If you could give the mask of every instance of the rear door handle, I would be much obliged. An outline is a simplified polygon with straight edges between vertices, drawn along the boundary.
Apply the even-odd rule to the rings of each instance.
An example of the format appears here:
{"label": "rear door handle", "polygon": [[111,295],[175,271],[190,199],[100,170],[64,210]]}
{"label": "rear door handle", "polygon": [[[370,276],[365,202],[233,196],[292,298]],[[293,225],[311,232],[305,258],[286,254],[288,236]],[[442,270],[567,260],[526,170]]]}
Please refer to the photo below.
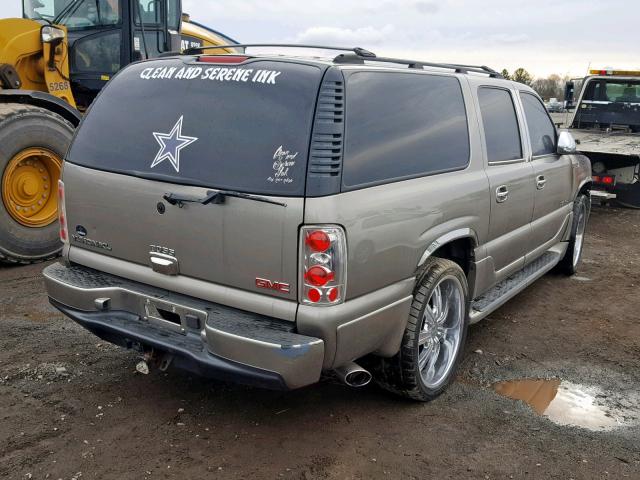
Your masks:
{"label": "rear door handle", "polygon": [[546,179],[544,175],[540,175],[536,177],[536,186],[538,190],[542,190],[545,187],[546,183]]}
{"label": "rear door handle", "polygon": [[175,257],[168,255],[153,252],[149,252],[150,258],[149,258],[152,269],[156,272],[167,275],[179,275],[179,265],[178,261]]}
{"label": "rear door handle", "polygon": [[497,203],[502,203],[506,201],[508,199],[509,193],[508,189],[506,185],[501,185],[503,186],[499,186],[496,190],[496,199]]}

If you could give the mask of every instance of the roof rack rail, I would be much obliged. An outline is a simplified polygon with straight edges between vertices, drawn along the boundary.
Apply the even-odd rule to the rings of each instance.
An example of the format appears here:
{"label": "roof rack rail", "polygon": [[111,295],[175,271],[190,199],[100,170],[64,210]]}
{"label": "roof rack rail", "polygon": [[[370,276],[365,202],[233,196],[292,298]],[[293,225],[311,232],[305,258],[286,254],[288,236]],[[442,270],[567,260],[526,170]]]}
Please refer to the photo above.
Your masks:
{"label": "roof rack rail", "polygon": [[451,65],[463,68],[477,69],[482,70],[487,73],[489,74],[493,74],[498,78],[503,78],[502,74],[491,68],[487,66],[483,65],[479,66],[473,65],[467,65],[453,64]]}
{"label": "roof rack rail", "polygon": [[255,44],[236,44],[212,46],[195,47],[187,49],[182,54],[190,55],[204,52],[205,51],[214,49],[237,48],[269,47],[286,48],[319,49],[323,50],[344,51],[351,52],[360,57],[365,58],[373,58],[377,56],[368,50],[358,47],[349,48],[317,45],[295,44],[266,44],[257,43]]}
{"label": "roof rack rail", "polygon": [[429,62],[418,60],[414,60],[397,58],[383,57],[361,57],[357,54],[341,54],[334,58],[334,62],[342,64],[362,64],[366,61],[386,63],[393,63],[407,66],[412,69],[422,69],[425,67],[439,68],[453,70],[457,73],[478,73],[485,74],[493,78],[503,78],[501,74],[487,66],[483,66],[456,64]]}
{"label": "roof rack rail", "polygon": [[295,48],[328,50],[350,52],[349,54],[340,54],[334,58],[334,63],[347,64],[362,64],[366,61],[406,65],[410,68],[421,69],[425,67],[430,67],[454,70],[457,73],[476,73],[485,74],[493,78],[503,78],[501,74],[487,66],[483,66],[456,64],[428,62],[418,60],[384,57],[378,57],[375,53],[359,47],[339,47],[319,45],[293,44],[281,44],[257,43],[255,44],[238,44],[211,46],[195,47],[185,50],[182,54],[189,55],[201,53],[210,50],[232,48],[274,47],[279,48]]}

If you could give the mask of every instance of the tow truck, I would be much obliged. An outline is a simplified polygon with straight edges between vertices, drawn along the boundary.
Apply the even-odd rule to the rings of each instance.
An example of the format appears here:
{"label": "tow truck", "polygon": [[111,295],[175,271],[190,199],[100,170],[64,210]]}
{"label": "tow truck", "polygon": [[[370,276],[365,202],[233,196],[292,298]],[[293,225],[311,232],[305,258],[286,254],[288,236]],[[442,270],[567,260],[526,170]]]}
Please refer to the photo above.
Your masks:
{"label": "tow truck", "polygon": [[592,198],[605,202],[612,200],[625,207],[640,209],[640,71],[605,69],[603,70],[590,70],[588,76],[568,81],[565,88],[566,109],[570,112],[567,124],[577,143],[580,151],[591,159],[592,166],[593,188],[591,192]]}

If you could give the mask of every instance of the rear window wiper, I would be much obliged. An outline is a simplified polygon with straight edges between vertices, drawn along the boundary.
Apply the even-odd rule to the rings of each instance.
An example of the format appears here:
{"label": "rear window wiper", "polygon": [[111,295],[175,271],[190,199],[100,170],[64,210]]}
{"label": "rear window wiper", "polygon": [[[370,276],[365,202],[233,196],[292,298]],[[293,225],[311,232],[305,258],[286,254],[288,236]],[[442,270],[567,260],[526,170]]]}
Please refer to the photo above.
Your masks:
{"label": "rear window wiper", "polygon": [[185,203],[198,203],[203,205],[214,204],[224,204],[226,197],[233,197],[246,199],[254,201],[287,207],[286,203],[276,201],[260,196],[227,190],[220,190],[218,191],[208,191],[205,197],[199,197],[187,195],[181,195],[173,193],[167,193],[163,195],[163,199],[172,205],[176,205],[181,209]]}

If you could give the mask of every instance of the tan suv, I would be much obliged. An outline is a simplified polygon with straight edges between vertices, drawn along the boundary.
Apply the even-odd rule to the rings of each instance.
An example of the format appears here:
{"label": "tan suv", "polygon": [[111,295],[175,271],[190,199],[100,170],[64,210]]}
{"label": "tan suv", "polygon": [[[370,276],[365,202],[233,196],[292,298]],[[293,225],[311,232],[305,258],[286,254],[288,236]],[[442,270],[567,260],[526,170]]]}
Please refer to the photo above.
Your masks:
{"label": "tan suv", "polygon": [[589,209],[590,166],[587,158],[577,154],[569,133],[557,133],[540,98],[527,86],[505,80],[489,68],[381,58],[361,49],[349,49],[334,58],[269,55],[217,55],[207,50],[131,65],[118,74],[97,99],[82,124],[67,156],[60,188],[63,261],[44,270],[48,294],[54,306],[102,338],[158,358],[165,369],[170,363],[204,375],[271,388],[298,388],[318,381],[323,371],[334,371],[350,386],[364,386],[373,377],[386,388],[417,400],[434,399],[451,381],[460,358],[468,325],[480,320],[555,266],[571,275],[579,264]]}

